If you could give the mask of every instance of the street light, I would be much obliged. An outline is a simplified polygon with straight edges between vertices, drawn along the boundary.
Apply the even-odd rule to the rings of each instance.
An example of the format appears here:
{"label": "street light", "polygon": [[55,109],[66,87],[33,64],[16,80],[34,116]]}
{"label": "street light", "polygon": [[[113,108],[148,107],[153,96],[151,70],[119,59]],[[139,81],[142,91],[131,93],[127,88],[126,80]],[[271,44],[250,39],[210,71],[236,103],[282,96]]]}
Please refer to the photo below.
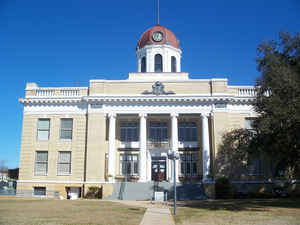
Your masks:
{"label": "street light", "polygon": [[176,189],[176,160],[178,160],[180,156],[178,152],[173,151],[169,151],[168,154],[168,158],[171,160],[173,160],[173,177],[174,199],[174,215],[176,215],[176,202],[177,198]]}

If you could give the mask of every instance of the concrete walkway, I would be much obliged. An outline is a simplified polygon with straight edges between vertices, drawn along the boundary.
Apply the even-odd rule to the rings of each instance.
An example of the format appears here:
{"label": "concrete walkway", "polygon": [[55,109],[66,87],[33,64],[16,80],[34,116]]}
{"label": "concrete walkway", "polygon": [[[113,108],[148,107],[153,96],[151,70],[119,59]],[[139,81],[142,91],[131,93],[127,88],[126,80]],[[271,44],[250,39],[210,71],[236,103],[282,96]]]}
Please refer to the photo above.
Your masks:
{"label": "concrete walkway", "polygon": [[170,212],[169,208],[155,207],[150,207],[152,208],[147,208],[146,212],[140,224],[141,225],[160,225],[158,224],[165,225],[173,225],[175,224],[172,216]]}
{"label": "concrete walkway", "polygon": [[117,202],[123,204],[134,206],[147,208],[147,209],[141,222],[140,225],[175,225],[174,221],[168,206],[156,203],[157,204],[152,204],[151,202],[147,201],[128,201],[124,200],[122,201],[114,201],[112,202]]}

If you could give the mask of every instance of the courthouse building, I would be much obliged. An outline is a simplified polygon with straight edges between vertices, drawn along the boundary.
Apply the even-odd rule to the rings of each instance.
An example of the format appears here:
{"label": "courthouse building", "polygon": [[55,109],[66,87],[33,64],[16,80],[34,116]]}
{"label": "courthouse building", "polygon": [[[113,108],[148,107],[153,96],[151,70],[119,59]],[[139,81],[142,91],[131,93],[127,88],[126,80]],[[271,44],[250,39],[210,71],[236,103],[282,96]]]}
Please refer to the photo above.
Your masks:
{"label": "courthouse building", "polygon": [[167,154],[173,152],[179,153],[179,159],[176,164],[176,182],[190,181],[195,182],[207,181],[207,175],[214,174],[214,163],[223,134],[230,129],[246,127],[248,119],[255,115],[252,105],[256,89],[252,86],[230,86],[227,79],[190,79],[188,72],[181,72],[182,52],[178,40],[172,31],[160,25],[155,25],[143,33],[138,42],[136,50],[137,64],[137,72],[129,73],[127,80],[89,80],[89,87],[40,87],[35,83],[27,83],[24,97],[19,100],[24,105],[22,140],[20,158],[20,170],[17,188],[17,194],[28,193],[39,196],[49,195],[53,192],[65,197],[67,192],[80,196],[90,186],[102,187],[104,196],[109,195],[113,190],[115,183],[126,180],[134,182],[150,182],[154,180],[173,182],[173,165]]}

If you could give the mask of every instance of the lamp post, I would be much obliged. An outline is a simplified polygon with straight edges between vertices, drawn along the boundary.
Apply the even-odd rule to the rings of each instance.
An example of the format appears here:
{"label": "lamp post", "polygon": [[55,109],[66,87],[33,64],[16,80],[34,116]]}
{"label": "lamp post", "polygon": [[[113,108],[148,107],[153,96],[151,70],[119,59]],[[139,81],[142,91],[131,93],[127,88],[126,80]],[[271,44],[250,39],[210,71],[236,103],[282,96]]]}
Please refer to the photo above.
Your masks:
{"label": "lamp post", "polygon": [[176,215],[176,202],[177,198],[176,187],[176,160],[180,159],[179,158],[179,153],[174,151],[170,151],[168,154],[168,158],[171,160],[173,160],[173,177],[174,199],[174,207],[173,205],[174,211],[174,215]]}

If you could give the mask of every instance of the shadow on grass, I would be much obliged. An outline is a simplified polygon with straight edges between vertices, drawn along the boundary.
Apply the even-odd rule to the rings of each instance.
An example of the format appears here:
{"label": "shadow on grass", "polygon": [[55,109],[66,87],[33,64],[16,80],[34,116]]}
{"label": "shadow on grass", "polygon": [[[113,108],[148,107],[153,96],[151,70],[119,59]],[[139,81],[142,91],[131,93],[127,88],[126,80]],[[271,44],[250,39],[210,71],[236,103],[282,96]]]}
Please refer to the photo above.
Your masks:
{"label": "shadow on grass", "polygon": [[300,198],[287,198],[285,199],[251,199],[235,200],[237,199],[229,200],[216,200],[194,201],[183,201],[178,203],[178,206],[193,208],[197,209],[212,210],[217,210],[240,211],[267,211],[272,208],[289,208],[300,209]]}
{"label": "shadow on grass", "polygon": [[141,211],[141,209],[137,208],[128,208],[128,210],[135,211]]}

